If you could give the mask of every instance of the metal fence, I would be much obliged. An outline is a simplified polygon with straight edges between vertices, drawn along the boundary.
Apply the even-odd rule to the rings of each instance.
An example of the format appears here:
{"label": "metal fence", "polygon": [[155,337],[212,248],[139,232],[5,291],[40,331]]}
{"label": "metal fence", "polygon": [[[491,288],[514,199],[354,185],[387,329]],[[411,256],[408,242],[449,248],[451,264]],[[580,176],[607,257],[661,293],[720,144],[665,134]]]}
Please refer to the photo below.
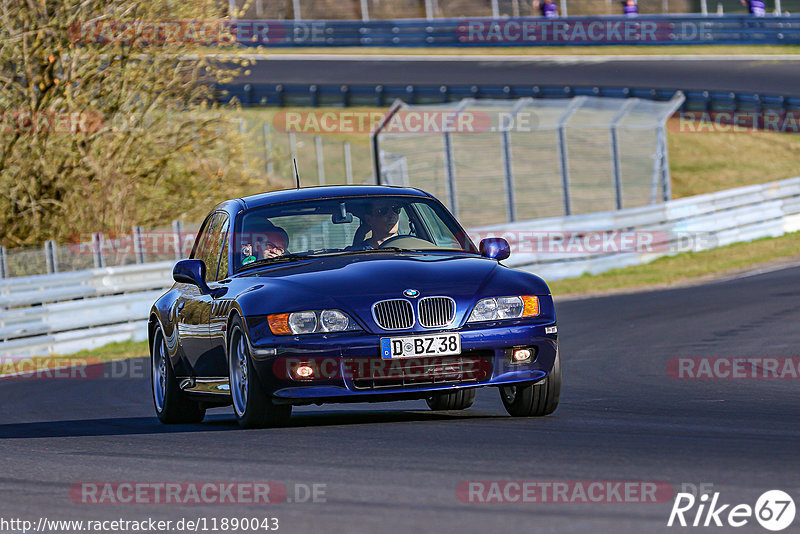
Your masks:
{"label": "metal fence", "polygon": [[[608,211],[657,203],[671,198],[665,127],[667,118],[681,106],[684,96],[679,93],[668,102],[590,97],[556,100],[527,99],[495,101],[466,99],[459,103],[430,106],[410,106],[401,102],[396,103],[373,135],[376,171],[381,183],[419,187],[442,199],[466,226],[476,226],[548,217]],[[422,132],[414,125],[428,125]]]}
{"label": "metal fence", "polygon": [[95,268],[114,267],[180,259],[188,256],[200,225],[196,223],[184,225],[181,221],[175,220],[170,229],[160,228],[145,230],[140,226],[133,227],[130,232],[114,233],[87,233],[73,243],[59,244],[54,241],[46,241],[42,247],[23,247],[10,249],[0,246],[0,279],[35,275],[77,272]]}
{"label": "metal fence", "polygon": [[[337,19],[368,21],[378,19],[400,19],[415,18],[431,20],[442,18],[467,17],[515,17],[540,15],[532,0],[229,0],[229,11],[239,18],[258,18],[304,20]],[[649,14],[665,14],[709,12],[716,13],[741,13],[747,11],[738,0],[637,0],[639,12]],[[557,0],[560,15],[605,15],[622,14],[622,3],[618,0]],[[800,9],[800,0],[767,0],[767,11],[778,13],[785,11],[796,12]]]}

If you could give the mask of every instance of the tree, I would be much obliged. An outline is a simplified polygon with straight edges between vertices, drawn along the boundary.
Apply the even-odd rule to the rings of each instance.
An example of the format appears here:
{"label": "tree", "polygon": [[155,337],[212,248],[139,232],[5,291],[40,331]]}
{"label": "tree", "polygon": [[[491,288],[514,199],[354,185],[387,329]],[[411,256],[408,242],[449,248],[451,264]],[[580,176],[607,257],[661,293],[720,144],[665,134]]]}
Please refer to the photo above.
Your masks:
{"label": "tree", "polygon": [[[197,54],[203,46],[225,38],[225,26],[215,1],[123,0],[0,0],[0,113],[0,244],[11,246],[39,244],[46,239],[64,241],[83,231],[129,231],[132,224],[155,225],[184,215],[197,220],[232,187],[247,188],[238,133],[212,102],[211,85],[236,74],[232,69]],[[177,24],[173,21],[211,21],[207,24]]]}

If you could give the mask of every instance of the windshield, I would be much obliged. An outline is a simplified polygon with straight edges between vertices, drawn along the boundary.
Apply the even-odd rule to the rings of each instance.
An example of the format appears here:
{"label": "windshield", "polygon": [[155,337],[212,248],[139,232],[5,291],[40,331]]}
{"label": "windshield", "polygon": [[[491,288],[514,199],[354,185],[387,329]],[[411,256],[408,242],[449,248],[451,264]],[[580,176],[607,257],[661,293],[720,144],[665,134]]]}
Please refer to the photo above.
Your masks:
{"label": "windshield", "polygon": [[237,217],[234,245],[236,269],[258,263],[337,254],[401,251],[453,251],[477,253],[475,246],[449,212],[437,202],[423,197],[403,196],[364,196],[292,202],[248,210]]}

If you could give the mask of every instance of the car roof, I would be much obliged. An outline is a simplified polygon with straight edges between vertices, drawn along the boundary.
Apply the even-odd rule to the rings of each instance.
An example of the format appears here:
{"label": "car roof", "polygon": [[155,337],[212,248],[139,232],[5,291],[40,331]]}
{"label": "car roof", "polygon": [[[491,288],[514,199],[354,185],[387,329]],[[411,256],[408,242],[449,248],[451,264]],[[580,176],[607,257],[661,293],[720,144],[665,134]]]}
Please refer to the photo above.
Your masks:
{"label": "car roof", "polygon": [[275,191],[244,197],[240,199],[246,209],[265,206],[289,201],[373,195],[406,195],[422,197],[431,197],[431,195],[418,189],[405,187],[369,185],[360,185],[358,186],[326,186],[308,187]]}

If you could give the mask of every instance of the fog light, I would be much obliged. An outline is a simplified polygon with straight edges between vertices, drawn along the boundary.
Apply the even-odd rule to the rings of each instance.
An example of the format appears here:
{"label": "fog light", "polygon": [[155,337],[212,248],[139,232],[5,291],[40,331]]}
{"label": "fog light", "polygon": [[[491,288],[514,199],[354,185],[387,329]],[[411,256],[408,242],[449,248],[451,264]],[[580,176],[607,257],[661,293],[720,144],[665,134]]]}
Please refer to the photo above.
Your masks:
{"label": "fog light", "polygon": [[528,361],[531,359],[531,350],[527,349],[515,349],[513,353],[512,360],[515,363],[520,363]]}
{"label": "fog light", "polygon": [[308,379],[313,377],[314,371],[312,367],[308,365],[300,365],[294,369],[294,373],[296,377],[303,379]]}

